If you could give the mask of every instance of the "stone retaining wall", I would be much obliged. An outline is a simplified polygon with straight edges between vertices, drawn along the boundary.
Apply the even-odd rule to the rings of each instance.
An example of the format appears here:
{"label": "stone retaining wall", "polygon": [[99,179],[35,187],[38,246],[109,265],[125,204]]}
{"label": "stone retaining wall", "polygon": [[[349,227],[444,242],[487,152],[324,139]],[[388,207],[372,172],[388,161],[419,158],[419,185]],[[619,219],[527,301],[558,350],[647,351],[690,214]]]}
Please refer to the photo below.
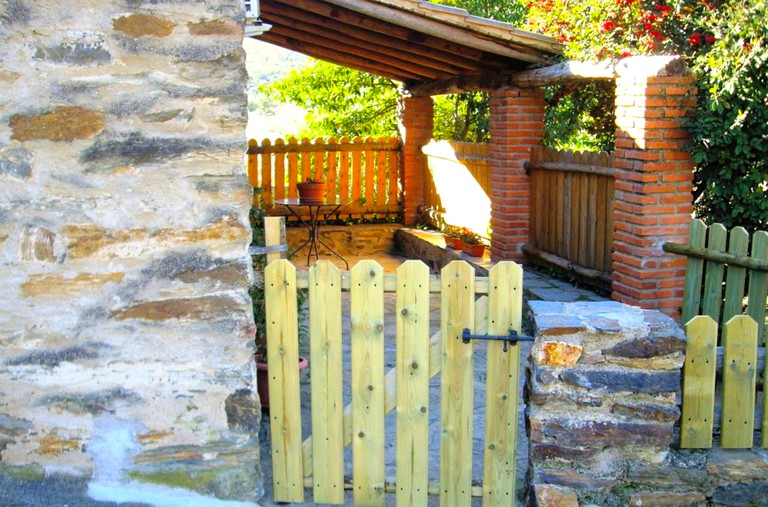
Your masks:
{"label": "stone retaining wall", "polygon": [[[320,239],[343,256],[358,257],[372,257],[381,252],[393,253],[396,251],[395,238],[396,233],[404,227],[400,224],[357,224],[349,226],[339,225],[324,225],[320,227]],[[287,242],[291,251],[307,239],[307,230],[304,226],[291,226],[286,228]],[[322,244],[318,246],[322,256],[329,254]],[[302,253],[306,257],[306,250]]]}
{"label": "stone retaining wall", "polygon": [[581,303],[559,303],[530,301],[537,336],[527,368],[526,398],[528,435],[530,439],[530,501],[532,505],[565,507],[583,505],[618,506],[705,505],[724,505],[733,506],[768,505],[768,450],[730,450],[684,451],[677,448],[678,396],[684,359],[685,335],[675,321],[656,311],[645,310],[615,302]]}
{"label": "stone retaining wall", "polygon": [[254,326],[248,289],[253,274],[246,251],[251,238],[248,216],[252,195],[242,163],[246,118],[246,77],[242,44],[244,12],[239,0],[181,2],[175,1],[13,0],[0,3],[0,246],[0,472],[31,477],[56,472],[113,481],[134,479],[189,488],[222,498],[257,499],[261,489],[258,440],[259,400],[251,389]]}

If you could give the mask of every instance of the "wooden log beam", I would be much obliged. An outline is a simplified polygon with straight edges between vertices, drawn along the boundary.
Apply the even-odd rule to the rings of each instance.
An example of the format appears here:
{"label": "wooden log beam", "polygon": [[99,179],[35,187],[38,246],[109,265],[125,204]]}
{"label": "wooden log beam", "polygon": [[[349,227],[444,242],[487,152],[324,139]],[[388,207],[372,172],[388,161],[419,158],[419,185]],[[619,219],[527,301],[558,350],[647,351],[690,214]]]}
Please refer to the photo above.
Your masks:
{"label": "wooden log beam", "polygon": [[546,262],[556,266],[568,272],[575,273],[585,278],[594,280],[603,284],[611,285],[611,274],[603,272],[578,264],[535,247],[527,245],[522,245],[522,251],[526,254],[540,259]]}
{"label": "wooden log beam", "polygon": [[515,86],[521,88],[533,88],[571,82],[595,80],[612,80],[619,76],[636,75],[651,77],[680,76],[688,72],[684,60],[678,56],[655,56],[651,57],[631,57],[619,61],[587,62],[569,61],[546,67],[492,74],[465,76],[443,80],[412,82],[407,83],[406,87],[413,96],[427,96],[475,91],[489,91],[508,86]]}
{"label": "wooden log beam", "polygon": [[337,151],[341,152],[364,151],[400,151],[401,147],[400,139],[392,138],[390,140],[382,142],[376,141],[371,141],[340,143],[304,144],[291,144],[259,146],[254,143],[253,145],[249,144],[247,154],[275,153],[298,153],[321,152],[330,152]]}
{"label": "wooden log beam", "polygon": [[705,248],[693,247],[682,244],[670,242],[665,242],[662,247],[665,252],[677,254],[709,261],[717,262],[761,272],[768,272],[768,261],[760,259],[743,256],[739,256],[729,253],[716,250],[710,250]]}
{"label": "wooden log beam", "polygon": [[524,164],[525,171],[545,170],[552,171],[577,172],[611,177],[615,177],[615,168],[582,164],[562,162],[529,161]]}

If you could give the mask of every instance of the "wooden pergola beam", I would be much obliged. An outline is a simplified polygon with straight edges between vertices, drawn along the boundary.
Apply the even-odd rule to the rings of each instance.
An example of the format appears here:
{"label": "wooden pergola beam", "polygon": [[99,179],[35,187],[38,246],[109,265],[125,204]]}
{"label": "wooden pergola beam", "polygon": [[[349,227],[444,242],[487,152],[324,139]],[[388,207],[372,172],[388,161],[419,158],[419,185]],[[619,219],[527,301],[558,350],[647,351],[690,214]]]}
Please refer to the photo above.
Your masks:
{"label": "wooden pergola beam", "polygon": [[406,87],[413,96],[426,96],[461,93],[475,91],[489,91],[507,86],[515,86],[521,88],[533,88],[564,83],[594,80],[611,80],[623,75],[641,75],[649,77],[658,77],[682,75],[688,71],[683,58],[679,56],[657,57],[636,57],[617,61],[611,60],[596,63],[569,61],[550,66],[513,72],[459,77],[446,80],[437,80],[406,83]]}

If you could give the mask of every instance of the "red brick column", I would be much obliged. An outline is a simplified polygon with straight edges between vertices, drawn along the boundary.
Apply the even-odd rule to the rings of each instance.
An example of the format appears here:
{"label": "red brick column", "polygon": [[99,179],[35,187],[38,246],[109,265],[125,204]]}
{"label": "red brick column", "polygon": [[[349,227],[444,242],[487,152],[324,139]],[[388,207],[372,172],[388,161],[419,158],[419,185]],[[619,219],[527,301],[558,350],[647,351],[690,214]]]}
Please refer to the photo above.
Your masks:
{"label": "red brick column", "polygon": [[523,165],[529,159],[532,146],[539,145],[544,134],[544,110],[545,106],[543,92],[538,89],[520,89],[512,87],[498,89],[491,93],[490,102],[490,126],[491,146],[490,150],[491,214],[492,239],[491,244],[491,255],[494,260],[523,258],[522,245],[528,242],[530,213],[529,208],[529,181]]}
{"label": "red brick column", "polygon": [[402,177],[403,199],[403,217],[405,225],[413,225],[417,222],[419,206],[423,204],[424,198],[425,179],[428,171],[427,161],[421,150],[424,145],[428,144],[433,134],[433,102],[431,97],[410,97],[404,99],[404,105],[401,115],[401,134],[404,142],[403,153],[404,157]]}
{"label": "red brick column", "polygon": [[689,76],[658,77],[634,76],[630,74],[616,78],[616,121],[617,127],[613,259],[613,298],[625,303],[662,311],[678,317],[682,304],[686,258],[664,253],[661,246],[668,241],[686,243],[692,209],[692,160],[686,149],[687,138],[686,119],[694,110],[696,103],[695,77]]}

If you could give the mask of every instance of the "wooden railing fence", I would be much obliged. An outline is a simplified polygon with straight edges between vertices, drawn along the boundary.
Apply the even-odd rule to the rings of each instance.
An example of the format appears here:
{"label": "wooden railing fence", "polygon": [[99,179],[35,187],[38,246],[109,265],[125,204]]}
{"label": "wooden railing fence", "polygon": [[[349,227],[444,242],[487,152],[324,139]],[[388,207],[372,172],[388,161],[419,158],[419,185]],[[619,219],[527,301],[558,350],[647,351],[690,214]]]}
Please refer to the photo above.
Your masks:
{"label": "wooden railing fence", "polygon": [[[680,444],[682,448],[711,448],[713,444],[713,434],[716,429],[720,429],[720,445],[724,448],[753,448],[755,430],[763,429],[761,446],[768,449],[768,411],[766,407],[765,387],[768,383],[768,371],[765,367],[765,348],[758,347],[758,325],[750,316],[737,315],[726,322],[721,339],[722,346],[718,347],[718,324],[711,316],[697,316],[686,324],[687,339],[684,368]],[[760,372],[763,376],[762,389],[757,389]]]}
{"label": "wooden railing fence", "polygon": [[706,225],[700,220],[692,220],[690,228],[688,245],[669,243],[662,245],[665,251],[688,256],[687,262],[682,317],[684,323],[698,315],[708,315],[721,327],[733,317],[745,313],[757,323],[760,343],[765,344],[766,299],[768,294],[768,232],[758,231],[751,235],[742,227],[736,227],[729,231],[721,224]]}
{"label": "wooden railing fence", "polygon": [[[429,219],[436,227],[445,223],[456,226],[466,226],[481,235],[486,236],[490,217],[490,173],[489,158],[490,148],[488,144],[462,142],[432,141],[421,150],[427,157],[430,178],[426,179],[424,204],[429,213]],[[469,208],[483,216],[461,223],[467,216],[467,212]]]}
{"label": "wooden railing fence", "polygon": [[338,140],[332,137],[327,139],[319,138],[314,140],[290,138],[287,142],[282,139],[257,141],[249,139],[247,154],[248,175],[251,186],[261,188],[261,199],[266,208],[272,208],[276,199],[294,199],[298,197],[296,184],[310,178],[327,181],[326,197],[349,201],[349,205],[342,208],[343,215],[355,218],[376,215],[396,214],[402,212],[402,201],[401,174],[402,156],[401,141],[396,138],[342,138]]}
{"label": "wooden railing fence", "polygon": [[[403,263],[394,274],[385,274],[377,262],[363,259],[345,274],[328,261],[320,261],[307,271],[298,272],[288,260],[272,261],[265,270],[265,287],[274,499],[279,502],[303,502],[305,486],[314,489],[314,502],[343,504],[345,489],[353,489],[355,505],[385,505],[385,492],[395,493],[397,506],[428,506],[428,495],[441,495],[441,505],[471,505],[473,496],[485,496],[484,505],[514,504],[518,415],[520,346],[493,341],[487,343],[483,488],[473,485],[473,423],[477,404],[473,402],[475,383],[474,341],[462,342],[462,330],[466,328],[477,334],[507,335],[511,329],[520,331],[522,312],[522,267],[512,262],[499,262],[489,270],[489,277],[477,277],[471,265],[455,260],[434,276],[423,262],[413,260]],[[309,289],[309,344],[311,368],[311,436],[302,443],[301,393],[299,378],[297,289]],[[439,483],[430,482],[429,468],[437,449],[430,449],[430,378],[440,372],[441,382]],[[396,477],[385,477],[385,415],[392,410],[396,415]],[[441,330],[429,338],[429,293],[441,293]],[[385,335],[384,292],[395,293],[395,337]],[[343,336],[342,292],[349,291],[349,335]],[[395,367],[385,375],[385,343],[395,344]],[[344,447],[352,445],[352,485],[345,476]],[[344,382],[348,382],[352,400],[345,408],[343,402]],[[351,348],[350,359],[341,358],[344,348]],[[344,373],[343,364],[351,365],[351,375]]]}
{"label": "wooden railing fence", "polygon": [[612,265],[614,184],[614,156],[606,153],[563,152],[543,147],[536,147],[532,152],[530,161],[525,166],[530,176],[530,244],[523,249],[531,258],[545,261],[595,280],[600,284],[609,284]]}

